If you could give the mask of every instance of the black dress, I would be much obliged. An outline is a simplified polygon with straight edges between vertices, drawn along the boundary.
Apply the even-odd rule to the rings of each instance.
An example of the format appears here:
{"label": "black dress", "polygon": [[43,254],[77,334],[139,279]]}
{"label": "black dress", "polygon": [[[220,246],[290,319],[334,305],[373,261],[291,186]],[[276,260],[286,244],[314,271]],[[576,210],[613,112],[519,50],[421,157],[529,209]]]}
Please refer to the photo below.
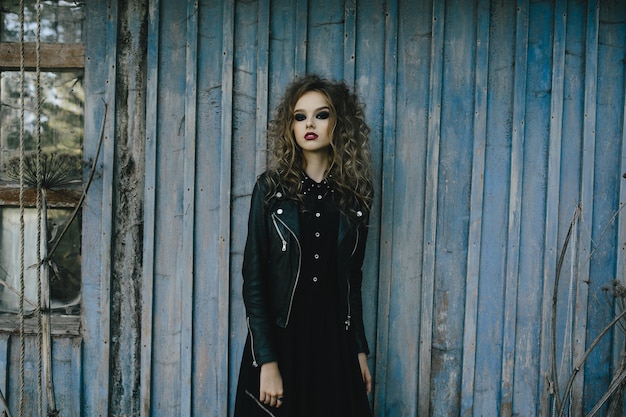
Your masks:
{"label": "black dress", "polygon": [[235,417],[277,416],[290,417],[367,417],[372,415],[362,379],[355,339],[351,329],[346,330],[339,312],[339,283],[336,274],[337,233],[340,213],[334,203],[332,190],[326,182],[316,183],[306,176],[302,187],[305,192],[305,203],[299,219],[301,232],[302,264],[301,274],[294,300],[290,324],[284,329],[277,327],[276,332],[278,341],[279,367],[283,380],[284,394],[283,405],[279,408],[269,407],[259,402],[259,387],[260,367],[254,368],[248,335],[241,365],[235,409]]}

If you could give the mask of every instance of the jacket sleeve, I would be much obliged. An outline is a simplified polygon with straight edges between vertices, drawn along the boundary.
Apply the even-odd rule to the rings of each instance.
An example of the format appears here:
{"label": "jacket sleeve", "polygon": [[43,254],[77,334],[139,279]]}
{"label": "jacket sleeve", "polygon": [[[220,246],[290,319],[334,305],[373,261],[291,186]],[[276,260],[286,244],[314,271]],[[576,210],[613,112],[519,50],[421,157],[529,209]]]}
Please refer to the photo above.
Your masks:
{"label": "jacket sleeve", "polygon": [[362,266],[364,258],[367,236],[367,227],[364,223],[359,226],[359,241],[351,264],[350,275],[350,293],[351,319],[357,345],[357,351],[360,353],[370,353],[367,341],[365,335],[363,318],[362,297]]}
{"label": "jacket sleeve", "polygon": [[251,343],[254,366],[259,366],[265,363],[277,360],[274,338],[274,327],[269,313],[270,309],[269,290],[267,283],[268,265],[268,230],[264,188],[262,184],[263,180],[259,178],[254,188],[251,201],[248,225],[248,233],[245,247],[242,271],[243,279],[243,296],[246,312],[248,329],[251,339]]}

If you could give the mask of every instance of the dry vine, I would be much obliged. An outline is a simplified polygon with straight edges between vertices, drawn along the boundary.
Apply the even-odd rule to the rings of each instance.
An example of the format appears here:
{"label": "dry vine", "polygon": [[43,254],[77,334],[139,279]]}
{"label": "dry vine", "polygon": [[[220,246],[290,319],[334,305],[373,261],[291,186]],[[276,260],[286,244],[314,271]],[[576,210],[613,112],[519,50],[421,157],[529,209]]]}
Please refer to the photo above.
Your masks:
{"label": "dry vine", "polygon": [[[566,237],[561,249],[555,273],[551,317],[551,350],[552,366],[550,383],[553,392],[556,415],[560,417],[564,415],[574,382],[592,351],[598,345],[602,338],[606,335],[615,327],[623,331],[626,338],[626,324],[623,320],[626,316],[626,287],[615,279],[610,287],[602,288],[610,300],[614,300],[619,311],[613,319],[595,338],[573,368],[562,397],[559,390],[557,367],[556,342],[556,336],[557,296],[561,271],[569,243],[576,224],[581,213],[581,208],[578,206],[570,223]],[[605,416],[610,417],[618,417],[622,415],[622,408],[623,404],[622,395],[618,395],[626,389],[626,344],[621,348],[621,360],[615,371],[611,382],[605,393],[585,417],[594,417],[608,402],[608,406]],[[609,226],[613,222],[624,206],[621,206],[613,215],[600,235],[598,241],[602,240]],[[597,248],[597,244],[584,262],[589,262]]]}

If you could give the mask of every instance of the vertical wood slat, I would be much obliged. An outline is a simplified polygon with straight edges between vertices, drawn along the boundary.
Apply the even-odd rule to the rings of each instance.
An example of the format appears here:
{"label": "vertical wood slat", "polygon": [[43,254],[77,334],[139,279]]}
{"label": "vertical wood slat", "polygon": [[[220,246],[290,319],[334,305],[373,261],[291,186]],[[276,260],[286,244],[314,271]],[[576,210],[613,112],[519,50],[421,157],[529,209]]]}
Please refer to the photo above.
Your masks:
{"label": "vertical wood slat", "polygon": [[269,115],[269,54],[270,0],[259,0],[258,12],[257,59],[257,76],[256,101],[257,105],[256,120],[256,156],[255,171],[256,175],[260,175],[266,168],[266,151],[267,146],[265,133]]}
{"label": "vertical wood slat", "polygon": [[[230,262],[231,194],[233,102],[234,35],[235,5],[235,0],[224,1],[223,15],[222,74],[221,129],[222,137],[220,153],[221,157],[220,175],[219,214],[219,261],[217,266],[219,279],[219,302],[218,333],[217,337],[221,344],[219,356],[214,359],[220,362],[217,378],[222,381],[228,381],[229,346],[229,329],[230,309],[229,300],[230,278]],[[228,383],[223,383],[217,394],[217,401],[220,411],[219,415],[227,416],[228,400]]]}
{"label": "vertical wood slat", "polygon": [[94,19],[92,29],[87,36],[94,38],[87,41],[85,70],[86,90],[95,92],[85,96],[85,114],[92,117],[85,117],[85,138],[98,138],[91,140],[85,140],[84,149],[85,157],[96,157],[101,126],[105,121],[101,153],[101,182],[92,184],[83,209],[83,249],[94,255],[89,258],[83,256],[82,291],[83,300],[90,300],[82,304],[82,332],[84,339],[83,360],[90,365],[88,379],[99,383],[83,385],[85,397],[81,400],[85,407],[82,411],[85,415],[108,415],[109,408],[110,306],[111,254],[113,215],[113,195],[116,73],[118,8],[115,0],[103,2],[87,2],[87,19]]}
{"label": "vertical wood slat", "polygon": [[296,9],[295,18],[295,41],[294,66],[294,74],[296,77],[304,75],[307,70],[307,45],[308,23],[309,18],[308,15],[308,0],[296,0],[295,11]]}
{"label": "vertical wood slat", "polygon": [[[142,318],[141,335],[141,355],[140,364],[141,376],[140,387],[141,395],[140,416],[145,417],[151,416],[152,363],[153,335],[152,324],[153,320],[155,249],[156,201],[156,163],[145,163],[144,229],[143,254],[144,258],[142,274],[141,305]],[[146,125],[146,144],[145,149],[147,162],[157,160],[158,115],[158,82],[159,40],[160,0],[150,0],[149,5],[147,62]]]}
{"label": "vertical wood slat", "polygon": [[345,81],[351,85],[354,85],[356,66],[356,15],[357,11],[356,6],[356,0],[345,0],[344,9],[344,40],[343,45],[344,49],[343,64],[343,76]]}
{"label": "vertical wood slat", "polygon": [[487,129],[487,98],[489,67],[489,50],[490,0],[480,0],[477,7],[477,37],[475,67],[474,134],[470,206],[470,220],[468,242],[465,319],[464,326],[463,358],[461,402],[461,416],[469,416],[473,414],[474,381],[475,375],[478,310],[478,299],[480,270],[482,222],[484,190],[485,156]]}
{"label": "vertical wood slat", "polygon": [[[592,249],[593,212],[595,161],[597,82],[599,7],[598,0],[588,0],[585,54],[585,78],[583,132],[583,137],[581,200],[582,211],[579,243],[577,287],[574,328],[574,362],[577,363],[584,354],[587,347],[587,313],[589,301],[590,258]],[[583,403],[583,391],[585,376],[585,366],[580,369],[572,389],[572,405],[575,415],[581,415]]]}
{"label": "vertical wood slat", "polygon": [[[5,364],[5,366],[0,366],[0,392],[4,397],[7,402],[9,401],[8,393],[9,375],[9,368],[11,364],[10,359],[10,354],[11,334],[7,333],[0,333],[0,364]],[[5,410],[0,404],[0,412]]]}
{"label": "vertical wood slat", "polygon": [[181,356],[181,417],[192,416],[192,404],[193,342],[194,258],[195,203],[196,145],[196,123],[197,83],[198,5],[197,1],[187,1],[187,27],[185,82],[185,119],[183,177],[183,231],[181,264],[178,269],[180,271],[182,307],[181,322],[181,344],[180,348]]}
{"label": "vertical wood slat", "polygon": [[515,362],[517,308],[520,250],[522,190],[524,151],[527,61],[528,57],[528,0],[518,0],[517,4],[515,54],[515,64],[513,100],[513,125],[511,154],[510,195],[509,199],[507,255],[506,261],[503,336],[502,369],[501,395],[500,399],[501,415],[510,417],[513,413],[513,381]]}
{"label": "vertical wood slat", "polygon": [[[621,147],[620,172],[619,199],[617,223],[616,265],[615,278],[619,283],[626,286],[626,185],[626,88],[626,83],[623,84],[622,106]],[[615,331],[613,337],[613,354],[612,363],[613,369],[617,369],[622,358],[622,355],[625,348],[626,337],[622,331]],[[620,306],[616,305],[614,308],[614,314],[619,314],[620,310]],[[622,408],[624,416],[626,414],[626,403]]]}
{"label": "vertical wood slat", "polygon": [[[566,15],[567,0],[556,0],[553,42],[552,94],[551,99],[549,142],[548,171],[546,198],[544,266],[544,281],[542,297],[543,301],[542,310],[541,355],[540,363],[542,375],[551,378],[552,359],[551,352],[551,320],[552,298],[558,253],[558,228],[560,184],[561,174],[561,151],[563,108],[565,58]],[[552,396],[549,390],[545,386],[545,377],[539,380],[541,397],[540,407],[542,416],[547,417],[552,407]]]}
{"label": "vertical wood slat", "polygon": [[72,373],[70,376],[74,394],[73,401],[70,405],[71,409],[72,415],[77,417],[82,415],[81,412],[81,400],[83,393],[82,379],[83,373],[83,366],[82,345],[83,343],[82,338],[77,337],[72,339],[71,347],[72,351],[71,353]]}
{"label": "vertical wood slat", "polygon": [[393,277],[392,251],[393,247],[393,215],[395,158],[396,150],[395,126],[393,122],[396,118],[397,108],[396,100],[397,80],[397,67],[398,1],[394,0],[385,3],[385,18],[384,101],[383,141],[381,203],[381,219],[385,219],[385,223],[381,222],[380,243],[379,292],[376,352],[376,374],[374,392],[374,409],[377,415],[384,415],[387,391],[387,359],[389,355],[389,329],[391,324],[389,319],[391,299],[391,284]]}
{"label": "vertical wood slat", "polygon": [[431,359],[433,328],[434,288],[437,227],[437,209],[441,111],[443,67],[444,29],[445,2],[433,0],[431,63],[431,75],[429,97],[429,109],[425,201],[425,211],[423,245],[423,267],[421,301],[421,315],[419,365],[419,378],[418,411],[420,415],[430,415],[431,369]]}

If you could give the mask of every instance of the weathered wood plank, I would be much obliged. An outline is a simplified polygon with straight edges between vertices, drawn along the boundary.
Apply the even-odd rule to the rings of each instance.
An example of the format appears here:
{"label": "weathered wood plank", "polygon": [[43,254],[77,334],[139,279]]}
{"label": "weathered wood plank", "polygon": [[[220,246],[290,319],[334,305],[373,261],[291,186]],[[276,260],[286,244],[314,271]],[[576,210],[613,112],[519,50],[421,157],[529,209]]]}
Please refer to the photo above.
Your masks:
{"label": "weathered wood plank", "polygon": [[502,368],[500,402],[500,416],[513,416],[513,398],[517,321],[519,268],[521,233],[522,190],[524,167],[524,153],[526,94],[528,55],[529,4],[527,0],[518,0],[516,13],[515,36],[515,62],[513,87],[512,132],[510,178],[510,191],[508,207],[508,225],[504,301],[502,363]]}
{"label": "weathered wood plank", "polygon": [[[219,203],[218,212],[219,223],[218,234],[220,255],[217,266],[218,272],[218,329],[217,336],[221,343],[217,350],[218,376],[222,381],[228,380],[229,370],[229,323],[231,307],[230,302],[230,289],[231,283],[230,264],[232,199],[231,198],[232,179],[233,114],[233,98],[235,39],[235,0],[224,1],[222,35],[223,39],[222,50],[223,55],[221,73],[222,85],[221,108],[221,128],[222,136],[219,149],[220,160],[219,173],[220,186],[218,198]],[[220,415],[227,415],[229,392],[227,384],[223,384],[217,393],[216,400]]]}
{"label": "weathered wood plank", "polygon": [[[41,70],[55,70],[53,71],[76,69],[81,69],[85,67],[85,44],[54,44],[40,43],[40,57],[42,64]],[[20,69],[21,65],[21,49],[19,43],[14,43],[2,42],[0,45],[0,70],[5,71],[16,71]],[[24,63],[26,71],[35,71],[37,60],[37,51],[35,43],[24,43]]]}
{"label": "weathered wood plank", "polygon": [[[81,316],[55,314],[50,315],[51,333],[54,336],[80,336]],[[10,314],[0,314],[0,333],[9,333],[18,334],[20,330],[19,322],[16,315]],[[32,335],[38,333],[38,325],[36,317],[27,317],[25,320],[25,326],[24,330],[26,334]]]}
{"label": "weathered wood plank", "polygon": [[[224,411],[228,405],[224,392],[233,381],[226,380],[224,349],[230,348],[230,343],[218,338],[223,337],[221,311],[224,300],[219,301],[223,293],[221,272],[218,268],[220,257],[226,255],[220,251],[221,243],[218,233],[221,221],[219,196],[222,191],[220,182],[222,133],[222,76],[223,56],[222,52],[224,13],[223,2],[213,1],[200,2],[199,15],[197,101],[196,186],[195,207],[196,212],[195,239],[196,254],[194,262],[195,277],[194,286],[194,322],[193,335],[194,349],[193,410],[196,415],[227,415]],[[234,368],[240,359],[238,354],[230,357],[230,363]],[[233,316],[243,313],[233,310]],[[232,337],[246,337],[243,333]]]}
{"label": "weathered wood plank", "polygon": [[266,169],[266,151],[267,147],[266,134],[267,124],[270,117],[270,111],[268,107],[269,101],[269,57],[270,35],[270,0],[260,0],[258,6],[257,35],[258,49],[257,47],[256,84],[256,151],[255,174],[259,175]]}
{"label": "weathered wood plank", "polygon": [[[581,29],[585,39],[584,58],[584,83],[582,145],[580,200],[582,209],[580,234],[578,238],[579,248],[577,263],[577,277],[575,318],[573,331],[576,342],[573,347],[573,356],[575,363],[579,362],[586,350],[588,333],[592,334],[596,332],[589,321],[590,299],[590,257],[593,249],[592,234],[588,228],[594,226],[594,193],[596,134],[596,113],[598,62],[598,44],[599,4],[597,0],[589,0],[585,9],[581,7],[586,23],[586,28],[581,24]],[[572,405],[576,411],[573,415],[584,415],[583,408],[583,396],[586,373],[584,367],[577,376],[572,389]],[[596,289],[602,286],[593,285]]]}
{"label": "weathered wood plank", "polygon": [[[364,110],[367,123],[371,129],[370,144],[374,169],[375,195],[380,196],[381,190],[383,148],[385,101],[385,67],[379,63],[378,57],[384,56],[387,52],[385,45],[385,5],[379,2],[359,3],[355,26],[355,54],[363,57],[359,65],[355,65],[355,90],[364,103],[369,103]],[[375,376],[378,345],[377,340],[377,314],[379,295],[379,268],[381,221],[381,200],[376,199],[371,213],[363,272],[362,288],[364,321],[366,335],[371,351],[368,360],[371,372]],[[397,66],[397,50],[391,48],[387,62]],[[373,402],[376,398],[376,380],[370,397]],[[397,38],[390,41],[390,44],[397,43]],[[388,140],[394,140],[392,136],[388,136]]]}
{"label": "weathered wood plank", "polygon": [[541,308],[543,301],[541,297],[543,282],[543,266],[539,259],[543,259],[544,222],[536,219],[544,219],[546,202],[548,135],[550,120],[550,94],[552,70],[551,63],[552,46],[551,37],[554,18],[552,1],[529,2],[528,55],[526,97],[525,106],[523,179],[522,183],[521,220],[518,291],[517,298],[519,303],[516,314],[516,340],[513,397],[513,413],[519,415],[536,415],[539,409],[539,398],[542,394],[537,388],[538,383],[545,383],[546,375],[539,372],[538,359],[540,355],[541,329]]}
{"label": "weathered wood plank", "polygon": [[[11,366],[10,357],[10,350],[11,340],[12,336],[10,334],[0,333],[0,392],[6,401],[8,401],[8,389],[10,366]],[[0,403],[0,411],[5,411],[3,406]]]}
{"label": "weathered wood plank", "polygon": [[356,0],[345,0],[344,5],[344,30],[343,53],[343,78],[349,85],[354,85],[356,58],[356,34],[357,36]]}
{"label": "weathered wood plank", "polygon": [[398,65],[397,60],[398,1],[390,1],[385,4],[384,49],[384,81],[383,110],[388,116],[383,122],[382,130],[381,203],[380,210],[381,222],[385,221],[385,227],[381,226],[379,255],[381,259],[379,269],[378,317],[377,326],[379,330],[378,337],[376,341],[376,369],[374,409],[377,414],[384,414],[388,406],[388,361],[391,351],[389,344],[389,338],[391,323],[390,316],[391,302],[391,290],[393,275],[393,228],[394,174],[393,176],[396,153],[396,138],[393,124],[391,120],[395,119],[397,108],[396,94]]}
{"label": "weathered wood plank", "polygon": [[[306,72],[319,74],[334,79],[341,79],[344,75],[344,42],[350,39],[344,39],[344,6],[342,1],[324,0],[318,0],[308,8],[308,35],[305,39],[306,49]],[[296,20],[299,29],[299,25],[302,20]]]}
{"label": "weathered wood plank", "polygon": [[[267,106],[266,88],[267,84],[263,85],[263,78],[257,79],[258,72],[267,72],[268,54],[267,43],[263,51],[253,48],[234,48],[234,78],[232,107],[233,127],[232,150],[231,219],[230,250],[231,254],[230,319],[230,356],[233,366],[229,366],[229,385],[231,393],[235,393],[238,380],[240,359],[243,351],[247,331],[242,293],[243,281],[241,275],[246,238],[249,207],[249,199],[257,177],[257,164],[265,165],[265,127],[267,123],[267,114],[259,111],[259,99],[265,102],[260,104]],[[269,38],[269,10],[258,10],[264,6],[256,2],[245,4],[237,3],[235,19],[235,39],[242,44],[254,44],[259,39]],[[234,411],[235,395],[229,395],[229,411]],[[252,92],[260,92],[260,96],[253,95]]]}
{"label": "weathered wood plank", "polygon": [[[169,0],[160,2],[159,19],[159,53],[158,58],[157,113],[149,116],[156,118],[156,160],[146,161],[146,164],[156,164],[156,175],[155,224],[154,247],[148,249],[154,251],[152,335],[151,390],[151,416],[180,415],[182,407],[181,379],[183,304],[190,300],[183,300],[183,279],[181,272],[183,238],[189,238],[182,234],[185,209],[183,204],[184,198],[185,133],[186,71],[187,38],[186,31],[187,7],[180,7],[180,2]],[[181,65],[172,65],[173,61]]]}
{"label": "weathered wood plank", "polygon": [[116,69],[117,1],[86,2],[86,25],[90,30],[86,31],[85,90],[91,92],[85,96],[85,127],[84,156],[86,160],[95,158],[102,125],[104,137],[96,179],[91,185],[83,208],[82,253],[90,255],[82,257],[82,321],[81,332],[84,340],[82,361],[88,365],[85,380],[97,382],[83,385],[82,412],[86,415],[108,415],[109,384],[110,298],[111,256],[110,252],[112,224],[112,192],[114,157]]}
{"label": "weathered wood plank", "polygon": [[430,415],[432,365],[432,353],[435,275],[437,226],[438,209],[437,205],[439,170],[439,162],[443,69],[444,22],[445,6],[444,2],[433,1],[431,58],[429,96],[429,113],[427,144],[425,211],[423,241],[423,272],[422,276],[419,365],[419,373],[418,414]]}
{"label": "weathered wood plank", "polygon": [[470,203],[471,156],[473,135],[471,129],[474,110],[473,84],[475,77],[473,73],[475,54],[475,5],[466,4],[464,8],[446,7],[443,17],[444,35],[443,63],[441,79],[441,114],[439,124],[439,138],[437,164],[436,211],[435,252],[433,292],[430,393],[432,415],[459,415],[459,393],[461,389],[460,369],[462,365],[463,329],[463,310],[467,256],[467,235],[469,228],[468,210]]}
{"label": "weathered wood plank", "polygon": [[[542,312],[541,352],[540,363],[541,374],[552,380],[553,355],[551,351],[552,331],[551,319],[552,313],[552,296],[554,288],[554,281],[559,248],[558,239],[559,199],[560,194],[562,133],[563,111],[563,100],[566,40],[567,5],[565,0],[558,0],[555,5],[554,20],[553,47],[552,74],[549,137],[548,163],[545,218],[545,230],[543,262],[543,278],[544,282],[542,297],[543,301]],[[544,381],[539,380],[541,396],[540,407],[542,417],[548,417],[552,408],[552,396]]]}
{"label": "weathered wood plank", "polygon": [[195,229],[196,158],[197,106],[198,28],[198,3],[189,1],[187,5],[186,32],[185,89],[185,110],[183,178],[183,236],[179,270],[180,271],[182,308],[181,319],[181,378],[180,382],[181,400],[180,417],[192,416],[193,404],[192,388],[193,374],[193,331],[194,319],[193,315],[194,285]]}
{"label": "weathered wood plank", "polygon": [[470,216],[468,244],[464,333],[463,352],[463,367],[461,387],[461,416],[468,416],[473,415],[477,336],[478,304],[480,277],[480,265],[482,242],[484,186],[488,104],[487,100],[489,69],[489,45],[490,13],[488,0],[482,0],[477,5],[475,80],[474,117],[470,211]]}
{"label": "weathered wood plank", "polygon": [[160,21],[160,0],[154,0],[149,3],[149,12],[147,35],[147,62],[146,75],[147,79],[146,106],[146,143],[145,148],[146,160],[145,169],[144,218],[143,258],[142,273],[141,306],[141,348],[140,371],[141,375],[140,386],[141,399],[140,414],[143,417],[151,416],[152,384],[153,330],[155,255],[157,172],[156,164],[150,161],[157,161],[158,131],[158,125],[156,116],[158,112],[159,59],[160,53],[159,35]]}

